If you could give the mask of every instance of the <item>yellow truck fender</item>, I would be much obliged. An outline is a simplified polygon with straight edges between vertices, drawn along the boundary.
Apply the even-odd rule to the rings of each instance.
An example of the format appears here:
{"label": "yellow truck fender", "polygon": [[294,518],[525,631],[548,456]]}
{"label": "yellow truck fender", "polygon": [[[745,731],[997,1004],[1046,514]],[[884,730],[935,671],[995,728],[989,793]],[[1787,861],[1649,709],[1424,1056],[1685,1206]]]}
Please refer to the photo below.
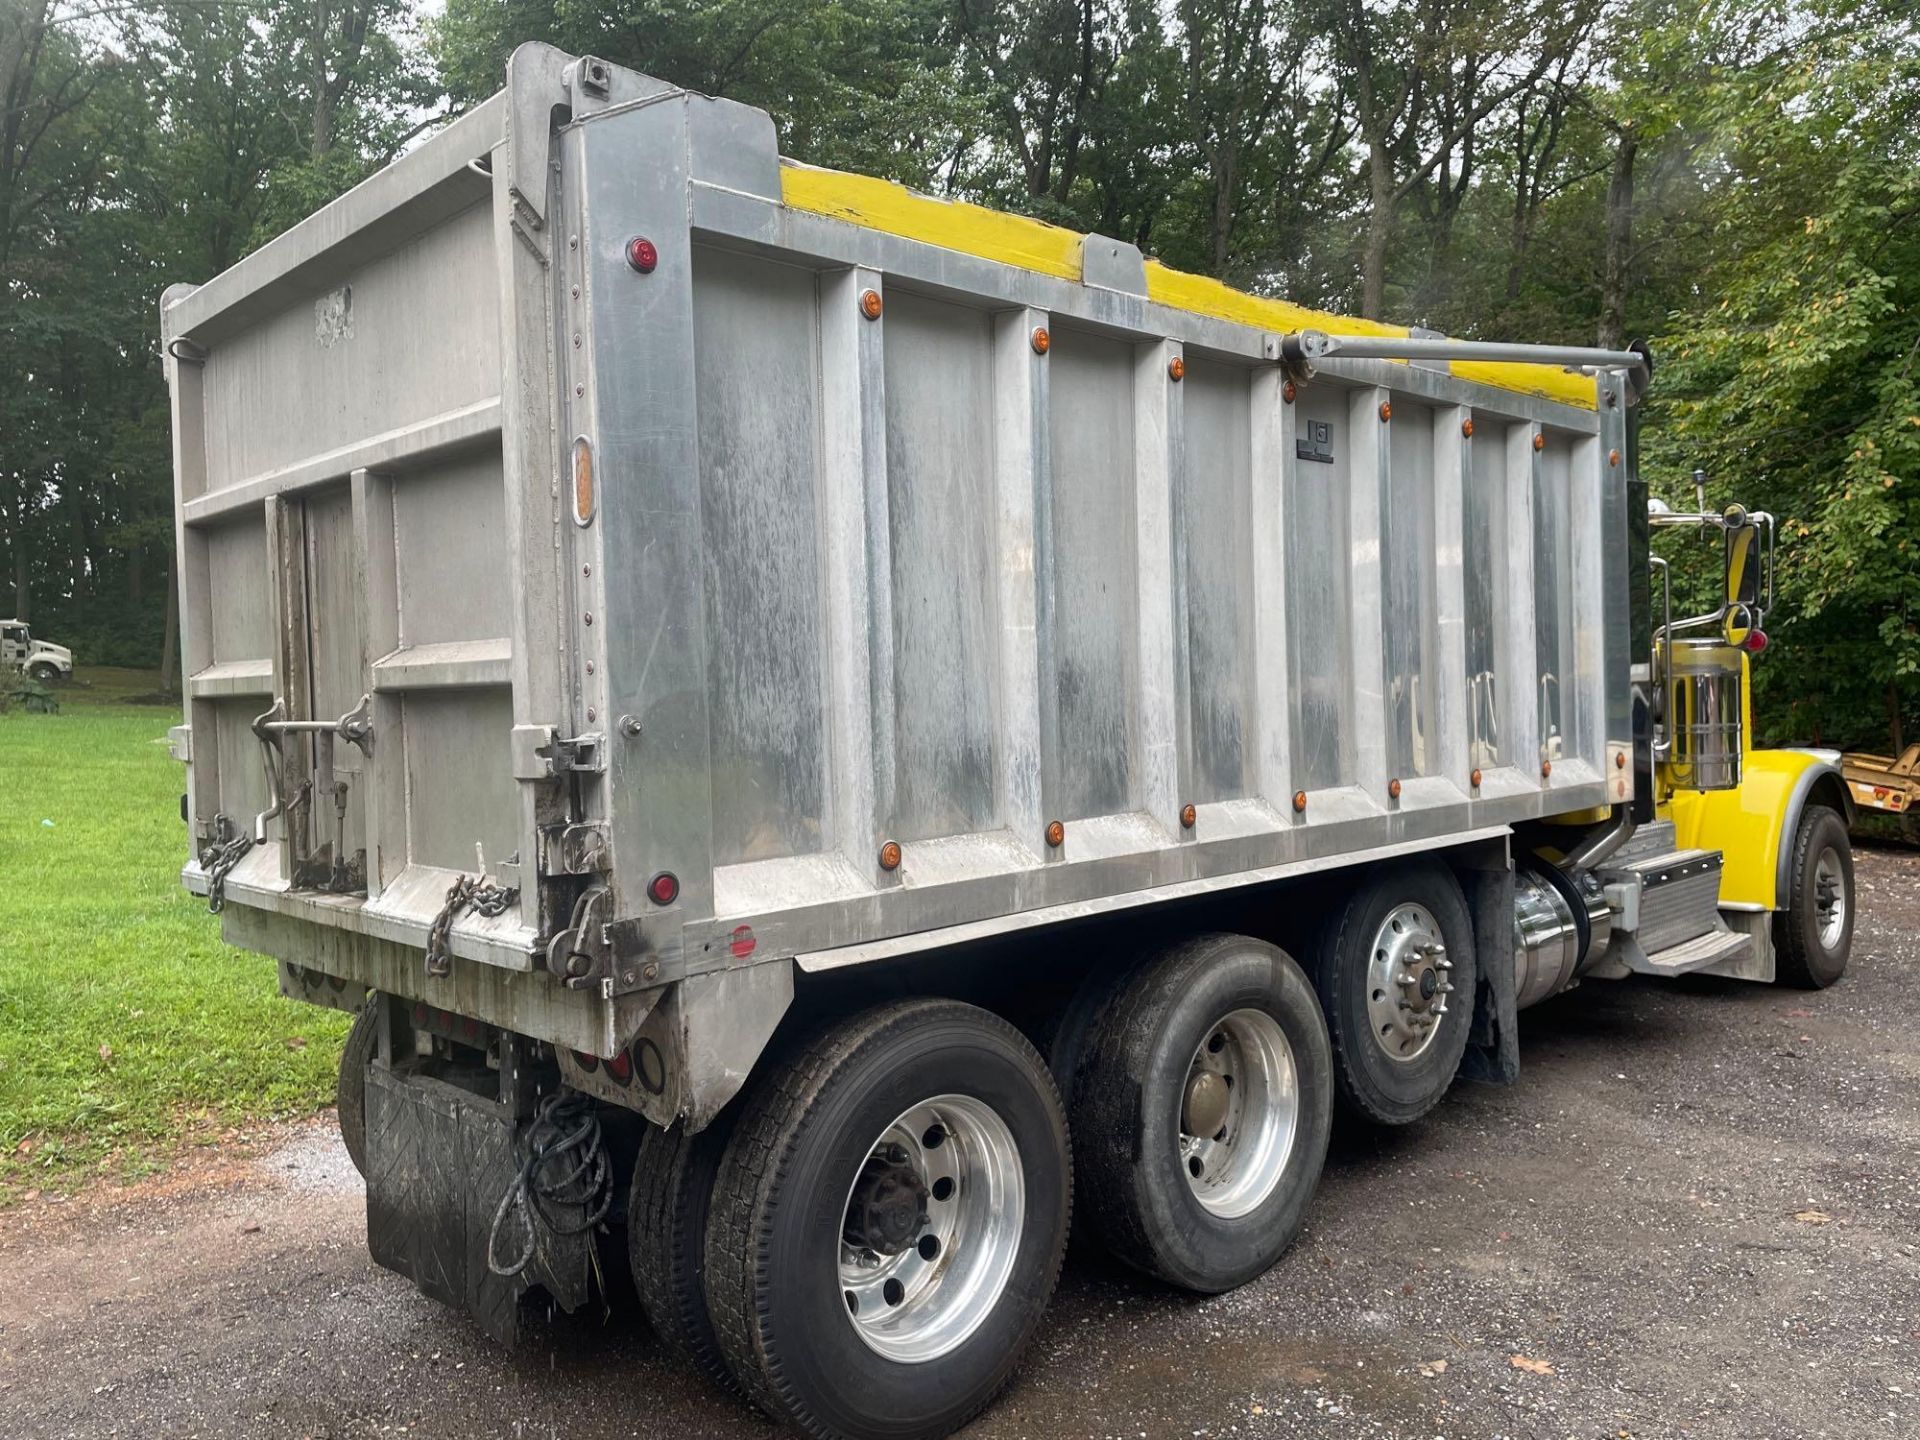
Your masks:
{"label": "yellow truck fender", "polygon": [[1761,749],[1745,754],[1741,784],[1735,789],[1707,792],[1676,791],[1669,801],[1680,847],[1719,850],[1723,856],[1721,904],[1740,908],[1780,909],[1790,890],[1791,841],[1808,804],[1824,804],[1840,812],[1850,826],[1856,809],[1842,774],[1839,752],[1809,749]]}

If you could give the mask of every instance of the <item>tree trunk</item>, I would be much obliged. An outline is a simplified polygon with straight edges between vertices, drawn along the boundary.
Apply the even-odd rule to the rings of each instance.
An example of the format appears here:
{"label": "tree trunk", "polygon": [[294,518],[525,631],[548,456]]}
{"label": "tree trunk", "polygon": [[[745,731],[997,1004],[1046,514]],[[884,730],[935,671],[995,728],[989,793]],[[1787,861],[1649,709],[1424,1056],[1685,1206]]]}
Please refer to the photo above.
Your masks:
{"label": "tree trunk", "polygon": [[1626,309],[1634,219],[1634,169],[1639,139],[1630,126],[1619,131],[1606,202],[1606,241],[1597,342],[1602,348],[1619,349],[1625,342]]}
{"label": "tree trunk", "polygon": [[1391,164],[1383,139],[1369,140],[1369,163],[1371,203],[1363,262],[1363,292],[1361,312],[1365,319],[1378,320],[1383,319],[1385,277],[1384,273],[1391,236],[1394,186]]}
{"label": "tree trunk", "polygon": [[312,88],[312,129],[310,153],[314,160],[324,159],[331,147],[331,128],[333,105],[327,67],[327,34],[330,10],[324,0],[316,2],[310,40],[310,84]]}
{"label": "tree trunk", "polygon": [[15,549],[13,586],[15,595],[13,617],[22,622],[30,622],[30,590],[24,540],[24,536],[16,538]]}

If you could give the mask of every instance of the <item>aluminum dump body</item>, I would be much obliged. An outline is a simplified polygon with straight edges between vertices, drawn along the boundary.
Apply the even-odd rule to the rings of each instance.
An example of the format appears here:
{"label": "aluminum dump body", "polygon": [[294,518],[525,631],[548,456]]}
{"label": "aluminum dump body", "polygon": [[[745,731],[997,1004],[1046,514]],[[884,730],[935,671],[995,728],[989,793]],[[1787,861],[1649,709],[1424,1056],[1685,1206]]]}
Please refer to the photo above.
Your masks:
{"label": "aluminum dump body", "polygon": [[[533,45],[514,56],[507,90],[229,272],[165,300],[177,471],[194,847],[289,800],[224,882],[230,936],[280,957],[295,994],[369,984],[583,1051],[613,1054],[674,981],[786,962],[835,965],[1472,837],[1626,796],[1629,766],[1624,400],[1618,381],[1532,367],[1330,363],[1308,379],[1277,363],[1281,334],[1341,323],[1144,263],[1134,248],[781,162],[767,115]],[[501,915],[454,918],[451,974],[426,975],[420,952],[457,876],[481,872],[519,894]],[[264,751],[255,717],[334,721],[366,698],[367,735],[286,730]]]}

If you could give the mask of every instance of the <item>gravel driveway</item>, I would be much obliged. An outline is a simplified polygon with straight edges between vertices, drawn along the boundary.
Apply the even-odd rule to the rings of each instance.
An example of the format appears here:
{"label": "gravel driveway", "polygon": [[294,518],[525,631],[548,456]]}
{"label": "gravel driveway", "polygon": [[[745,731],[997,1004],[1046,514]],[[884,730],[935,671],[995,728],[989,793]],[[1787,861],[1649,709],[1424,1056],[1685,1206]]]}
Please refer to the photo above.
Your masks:
{"label": "gravel driveway", "polygon": [[[1523,1017],[1523,1081],[1512,1089],[1465,1087],[1415,1130],[1341,1137],[1302,1242],[1262,1280],[1212,1301],[1178,1296],[1076,1254],[1032,1358],[1013,1388],[968,1434],[978,1436],[1661,1437],[1920,1437],[1920,856],[1866,851],[1858,859],[1861,917],[1850,976],[1818,995],[1717,981],[1592,983]],[[153,1186],[64,1206],[39,1203],[0,1216],[0,1437],[667,1437],[765,1435],[765,1423],[677,1368],[637,1320],[559,1317],[512,1357],[365,1258],[362,1196],[329,1129],[306,1126],[270,1155],[198,1186]]]}

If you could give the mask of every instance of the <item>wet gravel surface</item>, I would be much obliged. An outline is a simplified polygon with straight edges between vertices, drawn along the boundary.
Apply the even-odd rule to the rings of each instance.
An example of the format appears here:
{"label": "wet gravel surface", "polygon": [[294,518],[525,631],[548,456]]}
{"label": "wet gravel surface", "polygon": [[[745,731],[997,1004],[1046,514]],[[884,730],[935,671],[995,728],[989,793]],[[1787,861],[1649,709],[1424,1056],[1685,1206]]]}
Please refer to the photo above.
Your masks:
{"label": "wet gravel surface", "polygon": [[[1920,887],[1920,855],[1866,851],[1858,859],[1861,917],[1850,976],[1820,995],[1716,981],[1595,983],[1523,1017],[1523,1082],[1509,1090],[1466,1086],[1414,1131],[1340,1136],[1305,1236],[1276,1268],[1238,1293],[1203,1301],[1177,1296],[1076,1253],[1035,1350],[1013,1389],[967,1433],[977,1437],[1078,1436],[1656,1437],[1920,1437]],[[637,1319],[560,1318],[511,1357],[365,1258],[362,1196],[331,1133],[309,1126],[272,1157],[209,1189],[132,1191],[101,1203],[24,1206],[0,1217],[0,1436],[645,1437],[772,1435],[765,1423],[676,1367]]]}

